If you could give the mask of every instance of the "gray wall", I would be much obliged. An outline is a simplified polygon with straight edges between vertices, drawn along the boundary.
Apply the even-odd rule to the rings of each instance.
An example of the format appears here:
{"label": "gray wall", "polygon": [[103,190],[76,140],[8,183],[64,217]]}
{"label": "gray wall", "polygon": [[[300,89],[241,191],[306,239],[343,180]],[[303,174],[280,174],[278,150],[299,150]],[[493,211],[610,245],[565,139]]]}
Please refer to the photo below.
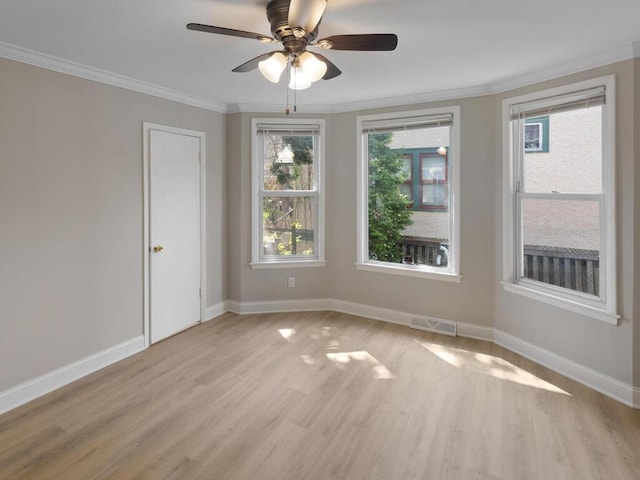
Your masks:
{"label": "gray wall", "polygon": [[[227,141],[230,154],[227,180],[229,187],[228,203],[230,259],[230,299],[241,302],[331,298],[480,325],[491,326],[493,316],[493,284],[485,280],[494,275],[493,215],[494,194],[497,184],[494,170],[494,124],[485,120],[495,118],[495,103],[492,96],[391,109],[330,115],[327,121],[326,144],[326,242],[327,266],[323,268],[303,268],[256,270],[250,269],[251,251],[251,118],[274,116],[265,114],[234,114],[229,116]],[[410,110],[443,105],[461,105],[461,167],[462,203],[461,256],[463,280],[460,284],[356,270],[356,116],[361,114]],[[286,288],[287,276],[296,276],[296,288]],[[312,118],[328,118],[321,114]]]}
{"label": "gray wall", "polygon": [[[229,236],[231,264],[239,268],[239,273],[232,267],[230,298],[241,302],[322,298],[332,298],[494,328],[629,384],[633,382],[633,357],[638,358],[639,333],[632,328],[634,302],[634,253],[634,191],[636,183],[634,179],[634,118],[634,91],[637,87],[633,61],[627,61],[498,95],[385,109],[330,115],[327,124],[326,204],[327,252],[328,265],[322,269],[253,270],[249,269],[251,228],[250,219],[250,119],[252,114],[230,115],[228,145],[237,153],[229,157],[228,181],[230,186],[229,207]],[[502,136],[501,104],[504,98],[613,73],[617,75],[617,146],[618,270],[619,304],[623,319],[617,327],[505,291],[500,285],[502,270]],[[464,280],[459,284],[356,270],[355,265],[356,256],[356,115],[417,109],[444,105],[461,105],[461,272]],[[286,278],[289,274],[298,277],[301,288],[286,289]]]}
{"label": "gray wall", "polygon": [[[489,327],[493,327],[627,383],[640,384],[640,354],[640,328],[632,329],[633,313],[640,314],[640,305],[634,301],[640,294],[640,245],[634,241],[640,216],[640,197],[634,194],[640,175],[633,167],[640,154],[640,85],[640,61],[628,61],[499,95],[369,111],[307,116],[327,119],[326,192],[327,267],[251,270],[251,118],[274,115],[245,113],[224,115],[2,59],[0,63],[0,366],[0,391],[142,334],[142,121],[151,122],[207,132],[207,303],[212,306],[226,299],[239,302],[332,298]],[[612,73],[617,75],[618,282],[622,324],[616,327],[504,291],[500,285],[502,266],[502,198],[501,103],[503,98]],[[461,284],[356,270],[356,115],[417,109],[458,104],[461,108]],[[286,288],[286,277],[296,276],[296,288]]]}
{"label": "gray wall", "polygon": [[[329,264],[327,268],[331,279],[331,297],[343,300],[401,311],[490,327],[493,316],[493,284],[485,279],[493,277],[494,260],[493,215],[494,192],[497,185],[494,169],[493,123],[495,104],[491,97],[476,98],[334,115],[329,125],[328,178],[328,203],[327,218],[329,234],[327,241]],[[356,254],[356,121],[357,115],[396,111],[407,111],[425,108],[458,105],[461,109],[461,247],[460,258],[462,283],[454,283],[359,270],[355,268]]]}
{"label": "gray wall", "polygon": [[634,129],[633,140],[634,158],[633,162],[634,168],[634,187],[638,187],[638,192],[634,192],[634,222],[633,243],[635,247],[634,252],[634,273],[633,296],[634,300],[633,319],[635,319],[634,328],[634,354],[633,358],[634,378],[634,384],[636,388],[640,388],[640,326],[637,319],[640,319],[640,210],[640,59],[634,60],[634,90],[633,94],[634,104]]}
{"label": "gray wall", "polygon": [[225,119],[224,115],[54,72],[0,58],[0,366],[0,391],[63,366],[142,334],[142,251],[142,121],[203,131],[207,134],[207,273],[209,306],[227,299],[224,228],[223,221],[225,197]]}
{"label": "gray wall", "polygon": [[[502,99],[570,83],[616,73],[616,139],[618,264],[618,297],[619,311],[623,317],[618,327],[505,291],[501,288],[496,289],[496,305],[495,328],[631,385],[632,383],[634,283],[634,106],[633,100],[637,82],[634,74],[634,61],[626,61],[501,94],[496,96],[496,124],[500,124]],[[496,240],[497,250],[496,283],[501,280],[502,264],[501,252],[502,248],[502,192],[499,188],[496,199]],[[498,154],[495,160],[495,175],[502,175],[502,140],[500,131],[497,136]]]}
{"label": "gray wall", "polygon": [[[284,115],[267,114],[239,113],[228,115],[227,124],[228,129],[227,142],[229,155],[227,177],[228,193],[227,204],[229,255],[230,268],[229,283],[230,300],[244,302],[327,298],[330,281],[325,267],[284,268],[264,269],[252,269],[250,265],[251,259],[251,118],[276,118]],[[296,288],[287,288],[287,279],[290,275],[296,277]],[[296,115],[296,118],[328,118],[322,115]],[[328,146],[332,140],[328,134],[326,141]],[[331,227],[331,222],[327,220],[327,232]],[[332,214],[327,210],[327,219]]]}

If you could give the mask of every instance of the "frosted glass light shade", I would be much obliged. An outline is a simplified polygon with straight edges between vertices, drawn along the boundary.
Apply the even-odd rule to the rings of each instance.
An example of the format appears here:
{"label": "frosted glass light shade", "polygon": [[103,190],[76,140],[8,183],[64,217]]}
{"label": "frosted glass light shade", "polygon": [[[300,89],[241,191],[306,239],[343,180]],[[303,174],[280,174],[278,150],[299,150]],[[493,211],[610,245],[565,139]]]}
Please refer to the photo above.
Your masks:
{"label": "frosted glass light shade", "polygon": [[299,58],[300,62],[300,66],[304,73],[307,75],[310,82],[314,82],[321,79],[325,74],[327,70],[327,65],[316,57],[313,53],[309,52],[303,52]]}
{"label": "frosted glass light shade", "polygon": [[301,67],[291,67],[291,72],[290,79],[289,88],[295,90],[302,90],[310,87],[312,83],[308,76]]}
{"label": "frosted glass light shade", "polygon": [[276,52],[266,60],[259,62],[258,67],[265,78],[274,83],[278,83],[282,73],[285,69],[287,64],[287,56],[280,52]]}

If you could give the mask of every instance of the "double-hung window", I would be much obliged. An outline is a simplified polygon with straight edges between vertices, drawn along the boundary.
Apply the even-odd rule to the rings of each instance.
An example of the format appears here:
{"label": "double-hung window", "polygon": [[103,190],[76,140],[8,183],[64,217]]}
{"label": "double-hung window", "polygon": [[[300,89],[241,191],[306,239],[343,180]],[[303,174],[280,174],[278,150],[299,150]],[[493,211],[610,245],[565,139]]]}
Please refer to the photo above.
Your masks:
{"label": "double-hung window", "polygon": [[357,269],[459,282],[459,179],[460,175],[459,160],[459,106],[417,111],[361,116],[357,118],[358,140],[358,178]]}
{"label": "double-hung window", "polygon": [[612,323],[617,323],[616,308],[615,240],[614,95],[614,78],[607,77],[515,98],[504,100],[505,133],[504,254],[504,285],[507,290],[519,293]]}
{"label": "double-hung window", "polygon": [[292,266],[324,266],[324,199],[322,194],[324,142],[324,120],[261,119],[252,119],[252,165],[253,219],[252,268]]}

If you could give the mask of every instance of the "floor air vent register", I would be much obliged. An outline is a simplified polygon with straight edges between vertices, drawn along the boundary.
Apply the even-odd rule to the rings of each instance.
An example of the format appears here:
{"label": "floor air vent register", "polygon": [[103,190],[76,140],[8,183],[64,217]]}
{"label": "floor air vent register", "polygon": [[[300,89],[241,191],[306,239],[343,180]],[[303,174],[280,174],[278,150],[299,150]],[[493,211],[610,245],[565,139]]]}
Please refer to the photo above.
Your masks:
{"label": "floor air vent register", "polygon": [[456,322],[448,321],[425,317],[411,317],[410,321],[410,325],[412,328],[430,332],[443,334],[451,336],[457,336]]}

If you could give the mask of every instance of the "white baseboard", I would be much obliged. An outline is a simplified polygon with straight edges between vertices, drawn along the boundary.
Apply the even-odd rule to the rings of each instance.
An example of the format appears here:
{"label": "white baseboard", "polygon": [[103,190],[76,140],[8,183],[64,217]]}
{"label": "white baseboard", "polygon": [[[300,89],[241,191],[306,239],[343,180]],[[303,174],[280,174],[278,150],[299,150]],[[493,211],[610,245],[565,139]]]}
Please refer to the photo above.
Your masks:
{"label": "white baseboard", "polygon": [[[632,407],[640,408],[640,389],[608,376],[506,333],[489,327],[457,322],[457,332],[459,336],[493,342],[621,402]],[[144,350],[144,336],[139,336],[97,353],[79,361],[11,388],[0,393],[0,414],[19,406],[140,351]],[[240,314],[330,310],[396,324],[409,326],[411,317],[416,314],[335,299],[311,299],[307,300],[240,302],[228,300],[206,308],[206,322],[229,311]]]}
{"label": "white baseboard", "polygon": [[230,301],[224,301],[217,304],[210,306],[206,308],[204,317],[203,322],[207,322],[221,315],[230,310],[228,305]]}
{"label": "white baseboard", "polygon": [[[229,311],[240,314],[273,313],[284,312],[329,310],[354,315],[401,325],[409,326],[411,317],[417,314],[405,312],[336,299],[309,299],[303,300],[262,301],[246,302],[227,301]],[[457,322],[458,335],[465,337],[493,341],[493,328]]]}
{"label": "white baseboard", "polygon": [[[634,408],[640,408],[640,389],[613,378],[506,333],[490,327],[457,322],[457,336],[491,341],[591,388]],[[246,302],[227,301],[229,311],[240,314],[289,312],[296,311],[330,310],[397,324],[409,326],[411,317],[416,314],[335,299],[311,299],[309,300]]]}
{"label": "white baseboard", "polygon": [[330,299],[309,299],[307,300],[297,300],[265,301],[244,302],[228,301],[229,311],[239,314],[277,313],[282,312],[313,311],[330,310]]}
{"label": "white baseboard", "polygon": [[11,388],[0,393],[0,414],[10,410],[92,373],[139,352],[144,350],[144,336],[141,335],[87,357],[83,359],[40,376]]}
{"label": "white baseboard", "polygon": [[640,389],[634,387],[602,373],[549,351],[501,331],[495,330],[495,343],[537,363],[553,370],[567,377],[621,402],[631,407],[640,408]]}

